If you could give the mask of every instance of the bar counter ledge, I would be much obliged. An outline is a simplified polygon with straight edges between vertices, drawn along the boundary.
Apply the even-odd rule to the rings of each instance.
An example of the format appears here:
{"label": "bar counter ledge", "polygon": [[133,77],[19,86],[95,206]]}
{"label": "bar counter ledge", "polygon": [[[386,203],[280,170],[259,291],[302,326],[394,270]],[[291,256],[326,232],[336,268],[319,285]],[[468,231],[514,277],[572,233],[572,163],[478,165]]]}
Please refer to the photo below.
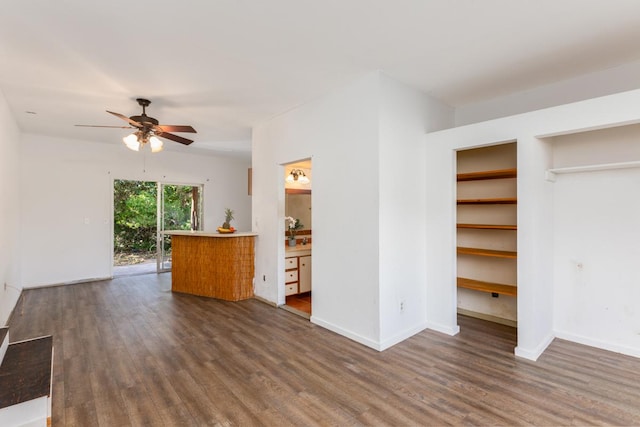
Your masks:
{"label": "bar counter ledge", "polygon": [[254,240],[258,233],[246,232],[236,232],[232,234],[223,234],[214,232],[180,230],[163,232],[171,236],[172,246],[172,292],[176,292],[216,298],[229,301],[237,301],[253,297],[254,259]]}

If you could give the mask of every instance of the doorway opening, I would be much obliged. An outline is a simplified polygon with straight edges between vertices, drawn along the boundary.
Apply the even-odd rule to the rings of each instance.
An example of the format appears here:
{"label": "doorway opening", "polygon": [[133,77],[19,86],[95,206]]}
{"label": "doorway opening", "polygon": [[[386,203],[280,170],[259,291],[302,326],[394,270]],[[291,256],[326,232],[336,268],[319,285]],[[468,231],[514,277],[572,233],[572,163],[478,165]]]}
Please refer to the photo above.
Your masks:
{"label": "doorway opening", "polygon": [[457,238],[457,313],[516,327],[517,322],[517,146],[514,142],[504,144],[461,150],[456,152],[457,168]]}
{"label": "doorway opening", "polygon": [[164,230],[200,230],[202,226],[202,185],[167,184],[148,181],[114,180],[113,189],[114,204],[113,219],[113,245],[114,257],[113,276],[144,274],[171,271],[171,237],[164,234]]}
{"label": "doorway opening", "polygon": [[285,248],[285,304],[283,308],[308,318],[312,315],[312,220],[311,159],[285,165],[284,171],[285,175],[285,233],[283,237]]}

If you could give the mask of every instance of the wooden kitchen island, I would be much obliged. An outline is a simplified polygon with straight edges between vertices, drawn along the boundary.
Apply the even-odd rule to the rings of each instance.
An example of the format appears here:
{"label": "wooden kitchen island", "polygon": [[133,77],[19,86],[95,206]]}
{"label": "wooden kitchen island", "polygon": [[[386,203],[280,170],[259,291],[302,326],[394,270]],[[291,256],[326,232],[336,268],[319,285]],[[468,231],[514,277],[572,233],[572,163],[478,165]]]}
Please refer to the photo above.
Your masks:
{"label": "wooden kitchen island", "polygon": [[245,232],[238,232],[231,234],[221,234],[217,232],[191,231],[165,231],[164,234],[171,235],[172,255],[172,291],[177,292],[216,298],[229,301],[237,301],[253,297],[254,261],[254,240],[257,233]]}

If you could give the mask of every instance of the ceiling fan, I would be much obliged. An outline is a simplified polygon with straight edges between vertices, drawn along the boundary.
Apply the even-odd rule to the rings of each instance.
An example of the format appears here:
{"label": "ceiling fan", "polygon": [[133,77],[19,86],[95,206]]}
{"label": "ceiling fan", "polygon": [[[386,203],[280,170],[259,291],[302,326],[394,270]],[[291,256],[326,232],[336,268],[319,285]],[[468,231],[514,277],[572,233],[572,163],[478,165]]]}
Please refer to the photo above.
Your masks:
{"label": "ceiling fan", "polygon": [[152,152],[157,152],[163,150],[163,143],[158,137],[165,138],[186,145],[190,144],[194,141],[169,132],[179,132],[196,133],[196,131],[192,126],[184,125],[167,125],[159,124],[158,120],[152,117],[146,115],[146,108],[150,105],[151,101],[141,98],[135,99],[142,108],[142,115],[127,117],[122,114],[110,111],[107,112],[129,123],[130,126],[112,126],[90,125],[75,125],[82,127],[97,127],[114,128],[137,129],[135,132],[123,138],[123,141],[128,148],[136,151],[149,142]]}

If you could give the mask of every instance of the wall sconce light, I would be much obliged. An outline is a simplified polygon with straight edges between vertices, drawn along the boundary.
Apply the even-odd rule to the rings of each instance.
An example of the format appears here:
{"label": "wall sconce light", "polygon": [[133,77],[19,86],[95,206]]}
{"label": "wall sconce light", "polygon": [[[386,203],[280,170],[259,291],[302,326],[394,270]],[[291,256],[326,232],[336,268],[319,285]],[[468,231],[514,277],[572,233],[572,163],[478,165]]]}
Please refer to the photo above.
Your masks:
{"label": "wall sconce light", "polygon": [[301,169],[292,169],[286,179],[286,181],[291,183],[296,182],[303,184],[307,184],[311,181],[309,179]]}
{"label": "wall sconce light", "polygon": [[149,143],[152,153],[159,152],[163,150],[163,142],[157,137],[149,132],[137,131],[123,138],[124,144],[131,150],[135,151],[139,151],[141,147],[148,143]]}

